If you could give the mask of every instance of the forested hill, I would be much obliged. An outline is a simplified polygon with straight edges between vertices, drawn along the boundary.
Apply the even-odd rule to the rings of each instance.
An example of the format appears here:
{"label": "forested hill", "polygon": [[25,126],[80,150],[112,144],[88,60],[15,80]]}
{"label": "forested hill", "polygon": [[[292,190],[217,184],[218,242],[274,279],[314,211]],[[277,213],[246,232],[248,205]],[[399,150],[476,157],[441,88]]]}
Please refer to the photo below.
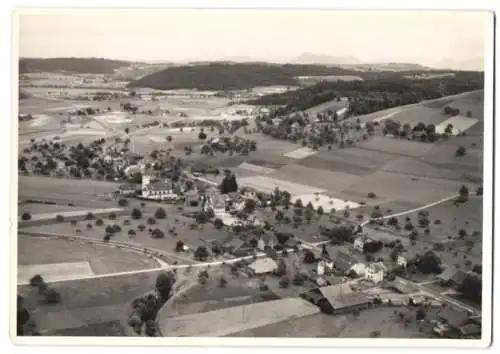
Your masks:
{"label": "forested hill", "polygon": [[97,74],[112,74],[114,69],[130,65],[130,62],[124,61],[114,60],[99,58],[50,58],[46,59],[30,58],[21,58],[19,61],[19,73],[42,72],[65,72]]}
{"label": "forested hill", "polygon": [[407,104],[417,103],[423,100],[427,100],[474,90],[483,89],[484,85],[484,72],[455,72],[455,76],[424,80],[405,79],[406,73],[380,73],[378,78],[369,78],[364,81],[338,82],[322,82],[313,86],[305,87],[295,91],[288,91],[283,93],[264,96],[246,103],[258,105],[280,106],[272,115],[280,115],[299,110],[304,110],[326,102],[345,97],[350,98],[350,109],[349,113],[357,115],[366,114],[380,110]]}
{"label": "forested hill", "polygon": [[143,87],[166,90],[171,89],[229,90],[249,89],[258,86],[283,85],[298,85],[295,77],[300,76],[352,75],[359,75],[359,71],[318,65],[306,65],[254,63],[211,63],[201,65],[172,67],[146,76],[129,84],[130,87]]}

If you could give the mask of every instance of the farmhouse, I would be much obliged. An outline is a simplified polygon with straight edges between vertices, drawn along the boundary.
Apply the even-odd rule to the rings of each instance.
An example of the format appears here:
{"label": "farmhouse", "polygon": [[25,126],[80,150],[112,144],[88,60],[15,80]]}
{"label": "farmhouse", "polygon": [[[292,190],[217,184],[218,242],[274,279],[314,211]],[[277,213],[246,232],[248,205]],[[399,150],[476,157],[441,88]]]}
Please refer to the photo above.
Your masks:
{"label": "farmhouse", "polygon": [[136,191],[140,189],[138,186],[131,184],[124,184],[119,186],[118,194],[122,196],[130,196],[135,195]]}
{"label": "farmhouse", "polygon": [[233,254],[239,250],[243,247],[245,243],[242,239],[235,237],[228,241],[229,242],[224,243],[223,247],[225,251],[231,254]]}
{"label": "farmhouse", "polygon": [[356,276],[364,277],[367,273],[369,271],[369,267],[365,264],[361,262],[357,262],[359,263],[355,263],[350,269],[350,273],[351,271],[353,272],[357,275]]}
{"label": "farmhouse", "polygon": [[334,265],[333,262],[331,262],[324,260],[320,260],[317,265],[317,269],[316,273],[320,276],[326,274],[324,273],[329,274],[333,272]]}
{"label": "farmhouse", "polygon": [[174,190],[170,183],[160,182],[150,184],[144,185],[143,184],[141,196],[146,199],[161,200],[166,200],[175,201],[181,198]]}
{"label": "farmhouse", "polygon": [[455,269],[450,267],[451,268],[447,268],[444,272],[439,275],[438,275],[437,279],[440,280],[441,284],[445,286],[454,286],[454,287],[458,286],[462,283],[465,278],[467,274],[463,271],[459,269]]}
{"label": "farmhouse", "polygon": [[330,314],[335,314],[364,309],[370,305],[371,301],[367,296],[361,293],[354,293],[348,284],[343,283],[337,285],[327,286],[312,290],[301,295],[305,299],[315,304],[320,308],[322,312]]}
{"label": "farmhouse", "polygon": [[273,249],[276,244],[277,246],[278,242],[278,241],[275,235],[269,233],[265,233],[258,239],[257,244],[257,248],[262,251],[264,251],[268,249],[269,248]]}
{"label": "farmhouse", "polygon": [[387,271],[387,267],[381,262],[376,262],[378,263],[373,263],[368,267],[366,269],[365,277],[375,283],[378,283],[384,280],[384,277]]}
{"label": "farmhouse", "polygon": [[407,260],[403,255],[399,254],[397,257],[397,264],[402,267],[406,268],[407,264]]}
{"label": "farmhouse", "polygon": [[340,251],[338,251],[334,259],[334,266],[336,269],[344,274],[347,274],[350,270],[353,265],[357,263],[356,259],[350,255],[344,252]]}
{"label": "farmhouse", "polygon": [[372,240],[365,235],[364,235],[355,239],[353,245],[356,249],[362,252],[365,244],[372,242]]}

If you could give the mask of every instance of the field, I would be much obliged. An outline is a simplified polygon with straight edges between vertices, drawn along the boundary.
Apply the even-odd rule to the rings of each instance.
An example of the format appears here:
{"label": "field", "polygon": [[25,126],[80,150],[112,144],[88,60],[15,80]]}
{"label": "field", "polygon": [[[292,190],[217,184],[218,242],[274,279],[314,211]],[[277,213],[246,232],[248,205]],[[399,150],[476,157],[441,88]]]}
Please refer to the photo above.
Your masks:
{"label": "field", "polygon": [[298,318],[319,312],[318,307],[298,298],[289,298],[281,300],[270,301],[232,307],[214,311],[185,315],[171,318],[160,325],[163,334],[169,336],[194,336],[207,337],[228,336],[240,331],[278,322]]}
{"label": "field", "polygon": [[[107,246],[88,244],[82,242],[70,241],[39,237],[27,236],[20,234],[18,240],[18,266],[30,266],[33,268],[25,268],[27,275],[31,270],[34,272],[31,276],[37,274],[37,269],[42,276],[46,276],[42,270],[46,271],[48,281],[50,274],[59,279],[66,273],[58,276],[56,267],[50,265],[59,264],[75,265],[75,276],[81,276],[80,271],[90,273],[86,275],[115,273],[124,271],[154,268],[159,266],[154,260],[125,249],[119,249]],[[88,263],[89,269],[87,270],[78,264],[84,262]],[[62,269],[61,272],[71,272],[71,270],[66,269]],[[39,266],[42,265],[48,266],[45,269]]]}
{"label": "field", "polygon": [[[33,314],[38,328],[42,329],[44,334],[51,334],[58,333],[78,336],[89,335],[89,327],[101,327],[107,330],[99,335],[115,335],[121,332],[120,328],[116,328],[119,322],[126,318],[130,302],[134,299],[153,289],[155,280],[158,272],[145,273],[96,279],[69,281],[50,284],[54,289],[60,293],[62,299],[60,303],[48,305],[41,303],[36,289],[29,286],[18,286],[18,293],[24,297],[25,306],[29,309],[36,309]],[[111,322],[114,326],[108,326]]]}
{"label": "field", "polygon": [[375,136],[375,137],[365,141],[359,142],[356,146],[361,149],[371,150],[379,152],[388,154],[405,156],[414,157],[418,157],[422,155],[434,146],[431,144],[425,144],[420,142],[412,141],[401,139],[394,139]]}
{"label": "field", "polygon": [[357,319],[350,314],[346,315],[329,315],[320,313],[300,318],[269,325],[232,334],[229,336],[242,337],[276,337],[305,338],[309,337],[330,338],[335,338],[339,337],[348,338],[370,338],[372,331],[378,331],[381,338],[428,338],[430,327],[426,326],[426,331],[420,332],[414,316],[409,326],[404,326],[395,314],[401,310],[400,308],[382,307],[368,310],[362,311]]}
{"label": "field", "polygon": [[308,194],[321,193],[326,191],[312,186],[303,185],[284,180],[277,179],[265,176],[256,176],[252,177],[240,178],[239,182],[241,185],[257,189],[257,190],[267,192],[273,192],[277,187],[281,190],[286,190],[293,196]]}
{"label": "field", "polygon": [[[237,306],[271,300],[276,300],[277,298],[268,292],[259,290],[256,279],[250,279],[246,277],[237,277],[231,274],[228,267],[219,267],[208,269],[209,278],[206,284],[200,284],[196,281],[190,288],[164,309],[160,315],[166,322],[169,318],[186,315],[218,310],[230,307]],[[228,282],[224,288],[220,287],[220,280],[222,276]]]}
{"label": "field", "polygon": [[357,199],[366,197],[370,193],[375,193],[377,199],[380,203],[395,200],[418,203],[422,205],[433,202],[445,197],[456,194],[461,185],[460,183],[441,179],[421,178],[405,175],[387,172],[377,172],[351,185],[340,193],[338,197],[348,199],[349,197]]}
{"label": "field", "polygon": [[[83,180],[29,176],[18,176],[18,200],[35,200],[52,201],[61,204],[66,204],[71,203],[78,206],[94,205],[98,206],[103,204],[110,205],[110,202],[103,199],[104,195],[117,190],[119,185],[118,183],[90,180]],[[116,206],[112,201],[110,206]]]}
{"label": "field", "polygon": [[[68,222],[32,227],[26,227],[22,229],[28,232],[32,232],[49,233],[67,235],[74,235],[102,241],[106,233],[104,228],[108,225],[118,224],[123,230],[114,234],[110,240],[125,242],[140,247],[147,247],[171,253],[174,258],[183,263],[193,263],[193,257],[191,253],[174,253],[177,241],[181,240],[194,251],[197,246],[206,245],[208,241],[215,240],[225,240],[229,235],[227,231],[217,229],[210,223],[205,224],[194,229],[189,225],[196,224],[195,220],[180,215],[167,205],[162,205],[167,214],[167,218],[163,219],[157,219],[155,225],[148,225],[147,219],[154,215],[154,208],[143,210],[143,217],[139,220],[132,220],[130,215],[117,216],[116,220],[103,219],[105,225],[101,226],[96,226],[94,221],[90,223],[94,224],[92,229],[87,229],[86,225],[88,221],[81,221],[76,225],[72,225]],[[157,228],[164,232],[165,236],[159,239],[152,237],[148,231],[149,228],[153,229]],[[131,238],[128,234],[128,230],[136,230],[136,236]],[[137,230],[140,223],[148,227],[143,231]],[[178,236],[168,232],[174,227]],[[129,225],[125,225],[125,220],[128,220]],[[77,233],[75,229],[80,229],[81,231]]]}
{"label": "field", "polygon": [[28,204],[23,204],[18,206],[18,216],[21,216],[25,212],[29,212],[32,216],[38,214],[56,213],[63,212],[74,212],[87,210],[87,208],[79,207],[72,207],[65,205],[40,204],[38,203],[30,203]]}
{"label": "field", "polygon": [[426,209],[429,214],[429,219],[433,221],[436,220],[440,220],[441,224],[436,224],[432,223],[430,226],[432,233],[442,233],[442,234],[455,236],[460,228],[464,228],[471,233],[476,230],[481,232],[482,228],[483,211],[482,198],[478,197],[471,197],[466,203],[454,205],[452,201],[446,202],[436,206]]}

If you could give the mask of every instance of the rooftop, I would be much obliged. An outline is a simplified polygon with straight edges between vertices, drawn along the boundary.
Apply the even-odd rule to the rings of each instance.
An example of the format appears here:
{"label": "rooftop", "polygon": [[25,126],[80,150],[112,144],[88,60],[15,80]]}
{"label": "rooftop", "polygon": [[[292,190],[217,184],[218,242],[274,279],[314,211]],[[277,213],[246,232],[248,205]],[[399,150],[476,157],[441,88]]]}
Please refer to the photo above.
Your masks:
{"label": "rooftop", "polygon": [[340,283],[340,284],[323,287],[319,288],[320,293],[327,299],[329,300],[332,298],[346,295],[354,292],[352,290],[349,285],[350,284],[344,283]]}
{"label": "rooftop", "polygon": [[469,317],[467,312],[454,310],[452,309],[449,309],[442,311],[439,313],[439,317],[452,327],[458,328],[459,327],[465,324]]}
{"label": "rooftop", "polygon": [[273,259],[269,258],[265,257],[267,258],[259,258],[249,265],[249,268],[253,270],[256,274],[260,274],[269,273],[273,271],[277,268],[277,264]]}

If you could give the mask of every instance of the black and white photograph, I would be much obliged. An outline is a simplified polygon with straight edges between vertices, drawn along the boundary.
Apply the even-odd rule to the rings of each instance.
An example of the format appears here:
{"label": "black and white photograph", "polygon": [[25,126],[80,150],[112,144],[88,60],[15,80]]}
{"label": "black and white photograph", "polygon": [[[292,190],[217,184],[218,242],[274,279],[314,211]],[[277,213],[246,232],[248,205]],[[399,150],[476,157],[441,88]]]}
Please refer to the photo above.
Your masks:
{"label": "black and white photograph", "polygon": [[142,344],[166,343],[175,338],[218,338],[216,343],[260,343],[264,340],[308,338],[330,344],[388,340],[392,344],[424,339],[428,345],[486,346],[490,342],[492,317],[493,163],[493,12],[483,11],[283,9],[25,9],[13,11],[13,122],[17,171],[12,171],[15,199],[11,211],[13,252],[11,293],[17,302],[12,308],[12,341],[27,344],[66,338],[66,343],[89,344],[108,337],[141,337]]}

